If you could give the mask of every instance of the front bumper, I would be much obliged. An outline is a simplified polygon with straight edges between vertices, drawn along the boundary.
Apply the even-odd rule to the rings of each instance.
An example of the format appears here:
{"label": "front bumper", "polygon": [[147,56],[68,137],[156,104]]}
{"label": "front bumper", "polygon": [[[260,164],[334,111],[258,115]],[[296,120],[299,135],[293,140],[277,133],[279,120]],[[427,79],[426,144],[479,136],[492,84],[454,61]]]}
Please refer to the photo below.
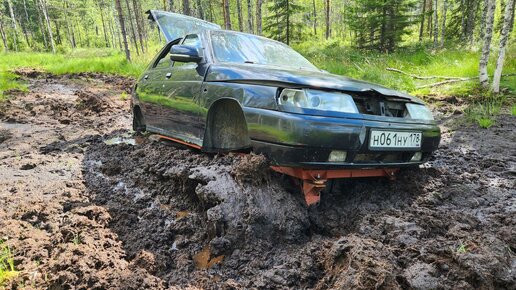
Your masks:
{"label": "front bumper", "polygon": [[[340,118],[336,117],[325,117],[294,114],[269,110],[252,108],[245,108],[244,110],[254,151],[266,155],[274,165],[310,168],[336,169],[341,168],[384,168],[414,166],[425,162],[438,147],[440,140],[440,129],[434,122],[423,122],[407,119],[360,115]],[[368,149],[370,129],[379,129],[397,131],[422,132],[421,150],[400,149],[380,151]],[[344,151],[348,154],[344,162],[328,162],[330,154],[333,150]],[[416,152],[422,152],[422,160],[410,162]]]}

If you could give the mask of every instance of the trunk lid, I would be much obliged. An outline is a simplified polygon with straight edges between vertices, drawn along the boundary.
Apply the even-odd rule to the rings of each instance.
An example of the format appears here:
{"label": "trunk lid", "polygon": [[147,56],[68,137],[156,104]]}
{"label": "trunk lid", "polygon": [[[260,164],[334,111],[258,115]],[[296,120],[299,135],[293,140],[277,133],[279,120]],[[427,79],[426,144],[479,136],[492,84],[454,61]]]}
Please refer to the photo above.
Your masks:
{"label": "trunk lid", "polygon": [[188,34],[193,34],[202,32],[204,30],[222,29],[219,25],[203,20],[197,18],[176,13],[157,10],[147,10],[148,19],[156,23],[168,42],[184,36]]}

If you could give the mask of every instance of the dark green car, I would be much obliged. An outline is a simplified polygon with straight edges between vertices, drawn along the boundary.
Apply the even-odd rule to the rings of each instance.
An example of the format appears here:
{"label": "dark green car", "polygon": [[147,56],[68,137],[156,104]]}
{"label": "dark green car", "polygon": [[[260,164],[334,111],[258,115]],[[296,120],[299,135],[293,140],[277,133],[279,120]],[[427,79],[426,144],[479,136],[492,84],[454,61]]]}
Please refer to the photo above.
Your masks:
{"label": "dark green car", "polygon": [[376,85],[328,73],[317,68],[302,56],[286,45],[260,36],[220,29],[218,25],[182,15],[159,11],[150,11],[149,18],[157,22],[168,42],[147,68],[136,84],[133,97],[134,130],[154,132],[208,152],[251,150],[268,156],[274,165],[318,169],[341,168],[380,168],[412,166],[426,162],[440,142],[440,130],[428,109],[421,100],[406,94]]}

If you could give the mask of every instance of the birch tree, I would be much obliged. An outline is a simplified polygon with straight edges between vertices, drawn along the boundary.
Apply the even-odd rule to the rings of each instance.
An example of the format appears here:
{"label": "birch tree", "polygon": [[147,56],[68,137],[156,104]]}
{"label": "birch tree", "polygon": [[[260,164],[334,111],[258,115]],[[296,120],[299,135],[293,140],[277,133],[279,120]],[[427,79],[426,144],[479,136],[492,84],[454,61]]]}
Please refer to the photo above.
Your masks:
{"label": "birch tree", "polygon": [[52,50],[52,53],[55,54],[56,52],[55,46],[52,29],[51,26],[47,8],[46,0],[39,0],[40,6],[41,4],[41,9],[43,13],[44,16],[47,29]]}
{"label": "birch tree", "polygon": [[15,51],[18,51],[18,46],[17,41],[18,43],[17,36],[17,27],[16,20],[12,4],[11,0],[7,0],[8,7],[11,19],[12,30],[13,36],[13,44]]}
{"label": "birch tree", "polygon": [[488,9],[486,17],[485,35],[484,35],[482,51],[479,67],[479,80],[481,85],[485,88],[487,88],[489,84],[489,78],[487,70],[488,61],[490,52],[491,40],[492,40],[494,17],[496,4],[496,0],[488,0]]}
{"label": "birch tree", "polygon": [[500,82],[506,54],[506,47],[509,39],[510,33],[511,28],[513,24],[512,21],[514,16],[514,12],[515,0],[509,0],[506,4],[505,11],[503,19],[503,24],[502,31],[500,37],[500,44],[499,53],[496,65],[496,69],[493,78],[493,82],[492,89],[494,93],[499,93],[500,89]]}
{"label": "birch tree", "polygon": [[8,46],[7,39],[3,25],[3,16],[1,8],[0,10],[0,35],[2,38],[4,49],[5,53],[6,52],[9,50]]}

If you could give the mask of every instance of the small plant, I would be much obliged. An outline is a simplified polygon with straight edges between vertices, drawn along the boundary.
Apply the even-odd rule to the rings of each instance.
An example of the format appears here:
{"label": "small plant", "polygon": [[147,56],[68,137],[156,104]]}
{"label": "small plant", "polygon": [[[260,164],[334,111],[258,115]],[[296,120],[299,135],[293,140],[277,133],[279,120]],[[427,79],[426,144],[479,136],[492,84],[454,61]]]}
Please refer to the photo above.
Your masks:
{"label": "small plant", "polygon": [[122,92],[122,94],[120,96],[120,100],[124,101],[128,99],[129,97],[129,96],[126,92]]}
{"label": "small plant", "polygon": [[511,109],[511,114],[514,116],[516,116],[516,105],[513,105]]}
{"label": "small plant", "polygon": [[494,121],[492,119],[488,118],[481,118],[477,120],[480,127],[485,129],[489,128],[494,125]]}
{"label": "small plant", "polygon": [[75,246],[76,245],[82,244],[82,239],[80,235],[80,233],[75,233],[74,236],[73,240],[72,238],[72,242]]}
{"label": "small plant", "polygon": [[7,281],[17,276],[19,272],[15,270],[14,263],[14,259],[13,254],[9,246],[6,245],[3,240],[0,239],[0,287]]}
{"label": "small plant", "polygon": [[465,244],[461,242],[459,246],[458,246],[456,251],[458,254],[462,254],[467,253],[467,248]]}

